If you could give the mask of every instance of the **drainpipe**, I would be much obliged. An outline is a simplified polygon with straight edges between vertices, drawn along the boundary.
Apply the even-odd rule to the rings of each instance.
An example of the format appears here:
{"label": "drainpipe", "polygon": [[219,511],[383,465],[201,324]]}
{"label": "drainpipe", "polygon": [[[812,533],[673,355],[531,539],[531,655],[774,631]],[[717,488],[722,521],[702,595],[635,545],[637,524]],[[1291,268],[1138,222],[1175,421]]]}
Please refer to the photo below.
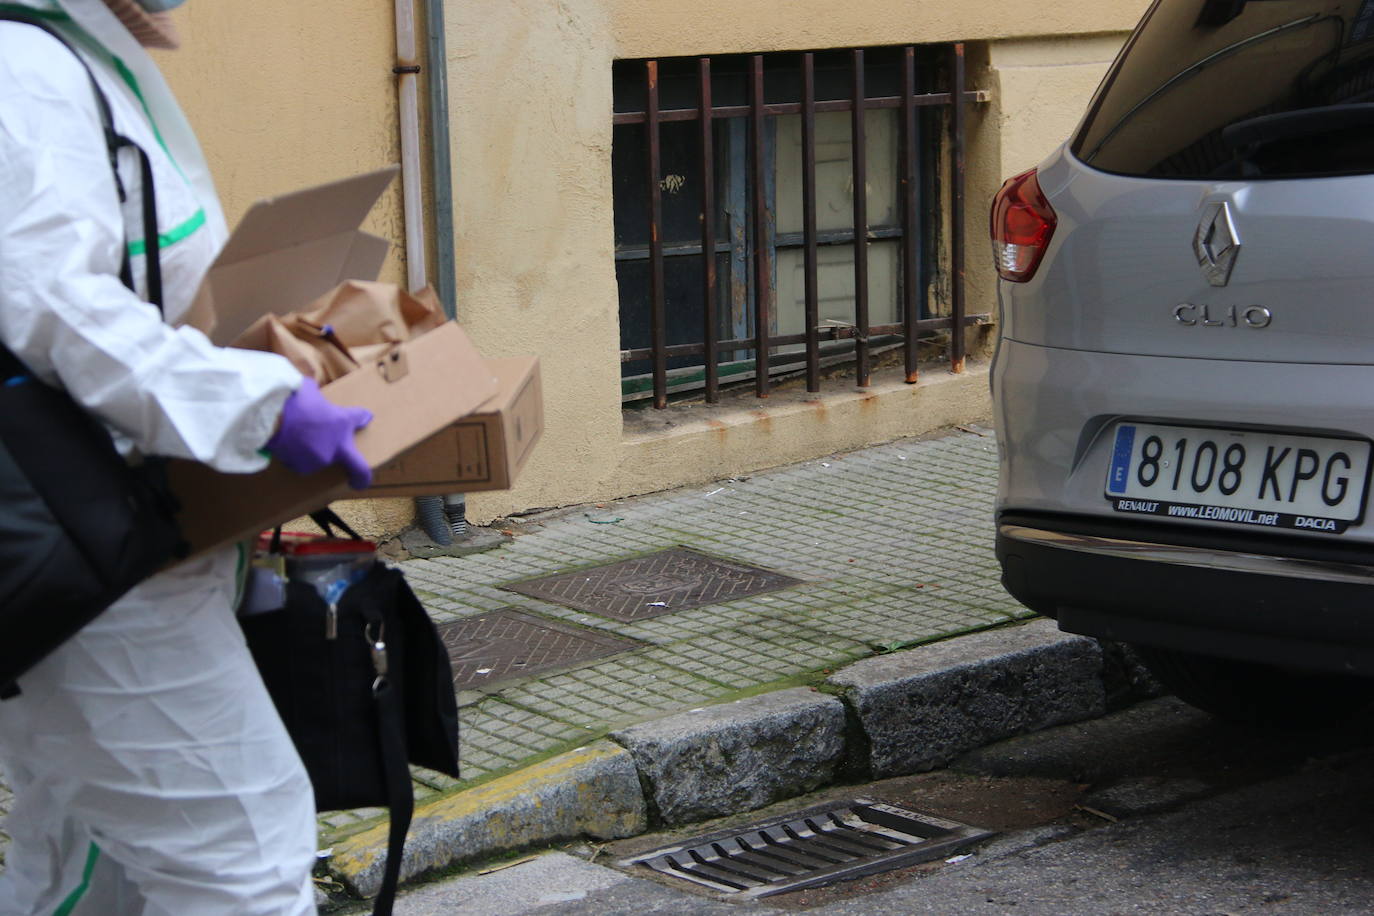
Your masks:
{"label": "drainpipe", "polygon": [[431,134],[430,144],[435,250],[435,289],[448,317],[456,318],[455,242],[453,194],[449,124],[446,37],[444,0],[426,0],[427,59],[430,63],[427,82],[429,122]]}
{"label": "drainpipe", "polygon": [[[395,0],[396,67],[402,170],[405,244],[408,286],[414,291],[427,285],[422,177],[420,163],[422,145],[418,112],[418,78],[420,71],[416,35],[415,0]],[[436,291],[448,318],[455,318],[451,165],[449,147],[445,36],[442,0],[426,0],[427,57],[430,62],[428,94],[434,198],[435,242],[437,268]],[[466,534],[465,499],[461,492],[443,497],[433,496],[416,498],[417,516],[426,535],[443,547]]]}
{"label": "drainpipe", "polygon": [[413,0],[395,0],[396,50],[397,61],[393,70],[397,78],[404,214],[404,237],[408,285],[412,292],[426,286],[422,175],[420,166],[421,144],[418,115],[418,77],[421,68],[418,64],[414,5]]}

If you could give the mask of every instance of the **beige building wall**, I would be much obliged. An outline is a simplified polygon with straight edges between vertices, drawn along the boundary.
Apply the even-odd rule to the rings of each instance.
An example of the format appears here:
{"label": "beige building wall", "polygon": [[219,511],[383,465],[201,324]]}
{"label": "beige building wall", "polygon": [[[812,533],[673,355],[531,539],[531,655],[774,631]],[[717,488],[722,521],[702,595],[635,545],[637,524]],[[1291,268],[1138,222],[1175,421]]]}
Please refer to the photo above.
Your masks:
{"label": "beige building wall", "polygon": [[[864,0],[850,3],[706,0],[676,5],[647,0],[510,0],[504,3],[447,2],[450,116],[454,162],[458,316],[486,355],[537,353],[543,364],[547,418],[545,435],[514,491],[470,495],[468,516],[479,522],[522,509],[599,500],[733,474],[915,433],[987,414],[985,365],[975,360],[962,376],[932,370],[915,386],[881,381],[868,391],[837,381],[820,398],[785,390],[763,402],[745,396],[714,408],[692,407],[622,414],[611,180],[611,64],[616,59],[952,41],[968,43],[969,88],[988,90],[988,100],[970,112],[967,201],[968,311],[995,313],[995,289],[987,251],[986,205],[1003,177],[1034,165],[1072,130],[1087,99],[1147,0],[1076,0],[1051,4],[1019,0]],[[191,4],[178,16],[187,40],[185,53],[165,59],[168,72],[203,140],[232,221],[254,198],[396,161],[392,10],[387,0],[238,0],[230,4]],[[382,534],[410,521],[407,500],[366,509]],[[399,196],[392,196],[374,217],[372,229],[401,240]]]}
{"label": "beige building wall", "polygon": [[[231,227],[254,201],[400,161],[395,96],[393,12],[387,0],[236,0],[232,3],[191,3],[174,13],[184,43],[180,51],[153,52],[194,127],[210,162]],[[372,215],[368,230],[399,241],[402,236],[400,192],[397,185]],[[400,281],[403,275],[398,247],[386,269],[387,279]]]}
{"label": "beige building wall", "polygon": [[1044,156],[1075,130],[1088,100],[1124,40],[1122,34],[1104,34],[1062,38],[1035,38],[998,41],[989,44],[986,88],[991,89],[993,111],[1002,154],[1003,172],[1007,177],[1035,166]]}

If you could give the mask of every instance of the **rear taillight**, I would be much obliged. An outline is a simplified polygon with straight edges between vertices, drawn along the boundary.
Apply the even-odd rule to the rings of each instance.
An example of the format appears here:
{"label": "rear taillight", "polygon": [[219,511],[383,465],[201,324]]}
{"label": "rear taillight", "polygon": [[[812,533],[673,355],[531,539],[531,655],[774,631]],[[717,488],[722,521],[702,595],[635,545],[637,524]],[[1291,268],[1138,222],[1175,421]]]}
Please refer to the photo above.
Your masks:
{"label": "rear taillight", "polygon": [[991,232],[996,266],[1000,277],[1013,282],[1026,282],[1034,276],[1057,224],[1057,216],[1039,188],[1036,170],[1032,169],[1007,180],[994,198],[991,216]]}

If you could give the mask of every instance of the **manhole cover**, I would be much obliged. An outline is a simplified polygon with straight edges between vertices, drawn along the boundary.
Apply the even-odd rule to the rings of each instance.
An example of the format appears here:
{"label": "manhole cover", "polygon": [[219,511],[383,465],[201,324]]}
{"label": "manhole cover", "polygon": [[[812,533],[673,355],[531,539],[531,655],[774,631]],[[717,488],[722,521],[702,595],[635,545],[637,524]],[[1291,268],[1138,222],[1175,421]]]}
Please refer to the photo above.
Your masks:
{"label": "manhole cover", "polygon": [[450,655],[456,688],[485,686],[499,680],[526,676],[614,654],[638,646],[637,642],[599,634],[545,619],[511,608],[503,609],[441,625],[437,628]]}
{"label": "manhole cover", "polygon": [[629,622],[767,592],[799,584],[801,580],[764,569],[713,557],[684,548],[675,548],[598,567],[534,579],[504,587],[521,594]]}
{"label": "manhole cover", "polygon": [[864,798],[824,805],[734,831],[721,832],[622,860],[620,866],[640,865],[668,875],[731,894],[760,897],[804,889],[928,861],[992,835],[989,831]]}

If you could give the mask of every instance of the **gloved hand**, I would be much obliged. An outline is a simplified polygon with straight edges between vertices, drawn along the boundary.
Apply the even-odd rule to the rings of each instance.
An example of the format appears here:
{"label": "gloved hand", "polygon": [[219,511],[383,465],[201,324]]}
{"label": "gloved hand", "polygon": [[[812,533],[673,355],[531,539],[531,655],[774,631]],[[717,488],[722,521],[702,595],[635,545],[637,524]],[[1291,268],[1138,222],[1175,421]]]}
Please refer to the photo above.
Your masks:
{"label": "gloved hand", "polygon": [[341,465],[347,472],[350,485],[356,489],[365,489],[372,481],[371,469],[354,444],[354,433],[372,421],[373,413],[363,408],[348,408],[334,405],[323,396],[314,380],[307,377],[296,391],[285,402],[277,431],[267,443],[266,449],[287,467],[300,474],[310,474],[332,464]]}

